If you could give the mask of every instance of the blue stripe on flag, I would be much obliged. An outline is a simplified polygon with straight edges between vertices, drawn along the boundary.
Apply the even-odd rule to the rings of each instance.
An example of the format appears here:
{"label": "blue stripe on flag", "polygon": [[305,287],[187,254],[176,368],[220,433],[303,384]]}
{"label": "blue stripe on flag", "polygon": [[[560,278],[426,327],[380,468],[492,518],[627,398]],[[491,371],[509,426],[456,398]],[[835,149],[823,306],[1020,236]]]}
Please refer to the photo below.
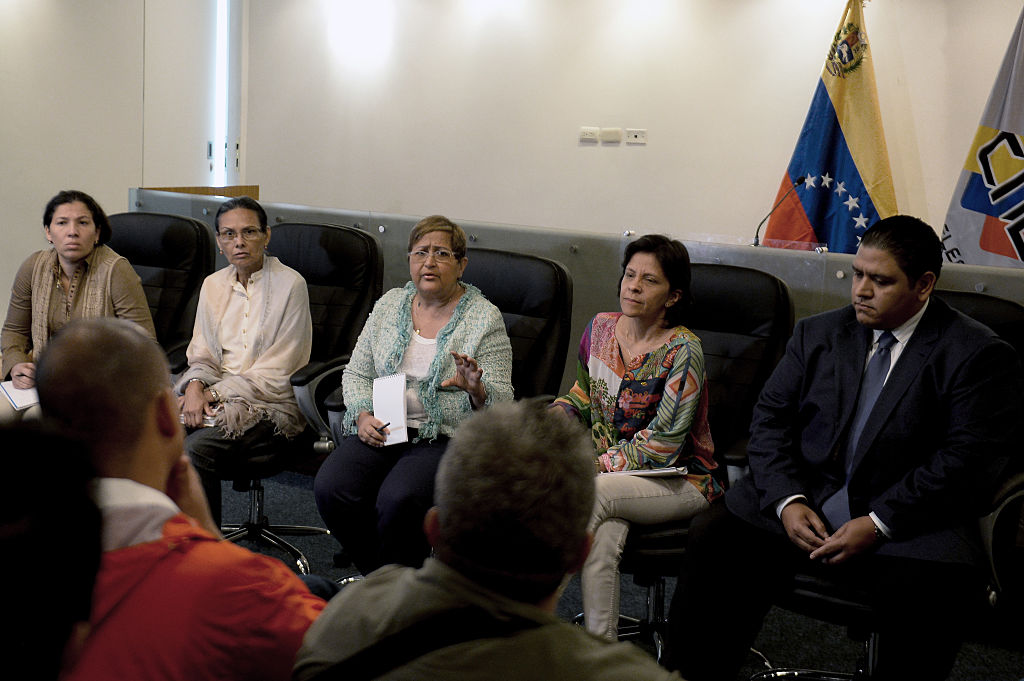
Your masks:
{"label": "blue stripe on flag", "polygon": [[989,195],[989,189],[985,184],[982,176],[978,173],[972,173],[960,201],[961,206],[966,209],[994,217],[998,217],[1005,212],[1024,202],[1024,187],[1023,187],[1001,199],[996,205],[992,204]]}
{"label": "blue stripe on flag", "polygon": [[[820,78],[802,131],[788,169],[790,178],[804,176],[816,178],[815,186],[809,188],[805,185],[797,189],[797,194],[819,241],[827,243],[832,252],[855,253],[859,243],[859,238],[879,217],[851,155],[824,82]],[[857,206],[853,208],[845,204],[853,195],[857,200]],[[864,227],[856,228],[856,217],[865,217]],[[828,187],[823,186],[823,176],[826,172],[831,179]],[[843,183],[843,191],[839,191],[839,182]]]}

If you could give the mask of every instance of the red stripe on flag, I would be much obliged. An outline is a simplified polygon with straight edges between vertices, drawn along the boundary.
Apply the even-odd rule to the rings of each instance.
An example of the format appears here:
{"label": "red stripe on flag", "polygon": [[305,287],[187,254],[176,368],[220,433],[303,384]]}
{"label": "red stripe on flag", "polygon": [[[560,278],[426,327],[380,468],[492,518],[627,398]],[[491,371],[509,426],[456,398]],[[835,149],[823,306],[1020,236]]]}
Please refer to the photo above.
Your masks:
{"label": "red stripe on flag", "polygon": [[[778,248],[788,248],[800,250],[808,250],[812,244],[819,242],[798,196],[795,191],[788,195],[783,202],[770,217],[765,234],[765,244]],[[793,187],[793,181],[787,173],[784,177],[774,202],[779,201],[785,193]],[[805,242],[791,244],[786,242]]]}
{"label": "red stripe on flag", "polygon": [[1005,230],[1006,223],[1002,220],[996,217],[986,215],[979,240],[979,246],[984,250],[993,253],[1017,259],[1017,255]]}

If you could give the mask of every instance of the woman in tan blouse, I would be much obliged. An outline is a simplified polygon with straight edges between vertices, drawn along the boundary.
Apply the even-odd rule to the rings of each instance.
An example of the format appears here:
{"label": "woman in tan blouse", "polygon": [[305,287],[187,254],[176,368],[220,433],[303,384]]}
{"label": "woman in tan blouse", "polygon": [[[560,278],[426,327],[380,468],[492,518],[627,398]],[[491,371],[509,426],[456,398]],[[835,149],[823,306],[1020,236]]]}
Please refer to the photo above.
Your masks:
{"label": "woman in tan blouse", "polygon": [[[111,237],[111,227],[103,210],[91,196],[77,190],[64,190],[53,197],[46,206],[43,217],[44,233],[52,247],[32,254],[20,267],[12,289],[8,312],[0,334],[3,379],[12,381],[15,388],[26,389],[35,387],[35,358],[52,336],[73,318],[120,317],[136,323],[142,332],[155,339],[155,330],[140,279],[126,259],[104,245]],[[0,397],[0,423],[21,418],[25,413],[15,412],[7,400]]]}

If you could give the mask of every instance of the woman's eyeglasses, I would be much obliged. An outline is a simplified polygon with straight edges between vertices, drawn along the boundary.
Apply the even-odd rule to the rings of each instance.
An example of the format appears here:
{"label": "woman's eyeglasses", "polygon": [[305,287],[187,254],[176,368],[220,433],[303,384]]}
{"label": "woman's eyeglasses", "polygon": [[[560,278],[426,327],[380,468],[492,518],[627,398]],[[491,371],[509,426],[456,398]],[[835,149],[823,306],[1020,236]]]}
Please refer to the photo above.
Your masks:
{"label": "woman's eyeglasses", "polygon": [[254,228],[245,228],[238,232],[231,230],[224,230],[217,233],[217,237],[220,241],[227,242],[231,242],[235,240],[240,233],[245,241],[253,241],[258,239],[266,233],[262,230]]}
{"label": "woman's eyeglasses", "polygon": [[433,256],[435,262],[439,264],[450,264],[455,261],[455,256],[450,250],[441,248],[431,251],[420,249],[409,253],[408,255],[412,262],[419,264],[425,262],[429,257]]}

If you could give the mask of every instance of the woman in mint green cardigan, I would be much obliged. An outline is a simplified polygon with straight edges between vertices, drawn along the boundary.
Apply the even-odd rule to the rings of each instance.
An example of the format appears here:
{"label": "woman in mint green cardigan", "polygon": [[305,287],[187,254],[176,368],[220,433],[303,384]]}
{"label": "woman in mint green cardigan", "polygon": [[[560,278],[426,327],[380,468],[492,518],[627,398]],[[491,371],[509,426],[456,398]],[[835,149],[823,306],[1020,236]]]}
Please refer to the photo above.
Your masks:
{"label": "woman in mint green cardigan", "polygon": [[[319,514],[363,575],[389,562],[419,567],[430,550],[422,531],[423,514],[432,506],[434,476],[448,440],[459,423],[474,410],[513,397],[511,383],[512,350],[500,312],[475,286],[459,281],[467,263],[465,234],[457,225],[440,215],[421,219],[409,236],[410,283],[387,292],[376,304],[359,337],[343,377],[346,435],[318,471],[314,487]],[[384,446],[390,428],[373,414],[373,379],[400,373],[404,374],[408,442]]]}

